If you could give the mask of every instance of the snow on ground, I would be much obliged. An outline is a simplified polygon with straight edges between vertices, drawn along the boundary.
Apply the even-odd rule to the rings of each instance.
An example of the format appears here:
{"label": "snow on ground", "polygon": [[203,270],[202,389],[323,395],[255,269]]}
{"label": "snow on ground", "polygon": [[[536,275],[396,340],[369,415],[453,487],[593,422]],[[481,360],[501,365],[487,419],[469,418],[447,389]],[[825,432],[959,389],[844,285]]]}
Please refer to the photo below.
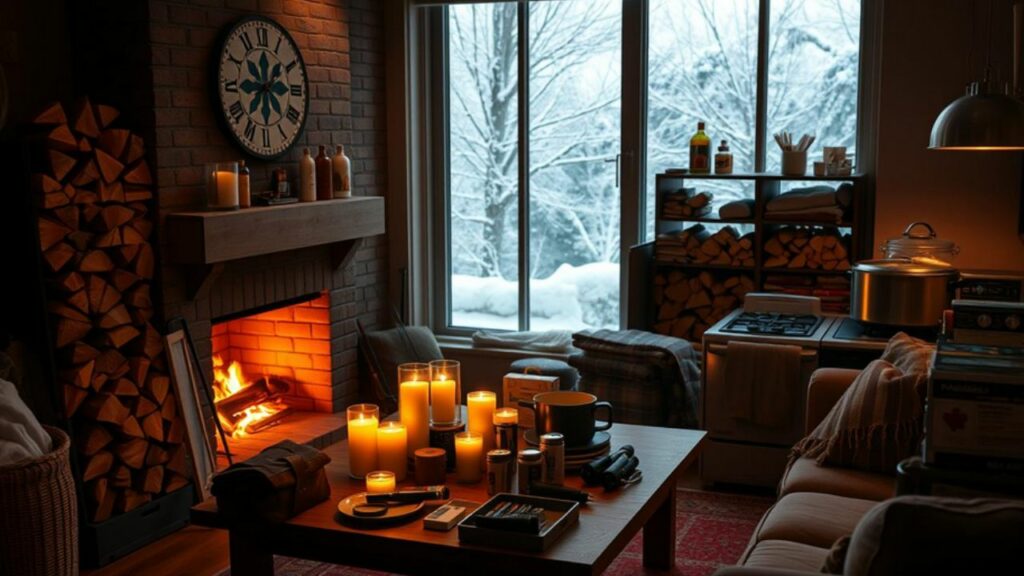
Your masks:
{"label": "snow on ground", "polygon": [[[575,266],[563,264],[548,278],[531,280],[531,330],[602,328],[617,328],[619,324],[619,267],[617,263],[600,262]],[[452,293],[452,324],[456,326],[518,330],[518,283],[496,277],[480,277],[456,274],[451,277]]]}

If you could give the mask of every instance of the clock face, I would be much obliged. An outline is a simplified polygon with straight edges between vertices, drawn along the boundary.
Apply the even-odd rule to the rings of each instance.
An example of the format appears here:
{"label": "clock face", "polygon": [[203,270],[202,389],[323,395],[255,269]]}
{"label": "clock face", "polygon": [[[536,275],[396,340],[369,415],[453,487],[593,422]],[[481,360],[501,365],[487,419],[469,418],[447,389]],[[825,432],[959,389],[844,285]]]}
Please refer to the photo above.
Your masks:
{"label": "clock face", "polygon": [[261,17],[247,17],[231,27],[219,52],[217,66],[217,91],[222,114],[228,130],[241,147],[250,155],[263,159],[278,157],[292,146],[300,134],[306,119],[308,104],[308,85],[305,66],[298,48],[288,33],[277,22]]}

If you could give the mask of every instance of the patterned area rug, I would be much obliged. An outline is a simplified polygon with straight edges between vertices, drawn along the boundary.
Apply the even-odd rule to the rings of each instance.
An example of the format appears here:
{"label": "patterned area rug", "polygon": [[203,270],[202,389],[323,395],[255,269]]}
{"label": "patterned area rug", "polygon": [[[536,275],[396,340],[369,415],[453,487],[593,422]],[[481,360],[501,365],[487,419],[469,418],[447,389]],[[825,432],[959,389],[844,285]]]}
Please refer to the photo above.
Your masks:
{"label": "patterned area rug", "polygon": [[[678,576],[706,576],[722,565],[734,564],[743,552],[758,521],[774,500],[770,497],[718,492],[709,492],[680,489],[677,501],[676,569],[670,574]],[[386,576],[383,572],[323,563],[280,556],[275,558],[275,576]],[[620,576],[663,573],[644,570],[642,564],[642,533],[636,536],[605,572],[605,576]],[[230,576],[230,570],[225,570],[217,576]]]}

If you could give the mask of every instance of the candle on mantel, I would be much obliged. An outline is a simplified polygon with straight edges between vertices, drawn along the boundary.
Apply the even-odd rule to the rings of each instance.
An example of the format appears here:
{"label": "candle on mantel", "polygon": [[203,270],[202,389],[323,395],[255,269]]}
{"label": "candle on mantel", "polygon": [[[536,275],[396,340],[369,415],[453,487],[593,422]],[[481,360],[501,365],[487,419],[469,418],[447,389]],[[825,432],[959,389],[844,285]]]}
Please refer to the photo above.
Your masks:
{"label": "candle on mantel", "polygon": [[456,466],[456,480],[461,483],[476,483],[480,481],[482,476],[482,469],[484,461],[483,438],[480,434],[469,431],[456,433],[455,438]]}
{"label": "candle on mantel", "polygon": [[518,409],[506,407],[506,408],[497,409],[494,413],[493,420],[493,424],[497,425],[504,424],[518,424]]}
{"label": "candle on mantel", "polygon": [[222,208],[231,207],[238,207],[239,203],[238,176],[236,172],[226,171],[218,171],[213,175],[216,181],[217,197],[217,205]]}
{"label": "candle on mantel", "polygon": [[366,476],[366,493],[390,493],[396,491],[396,478],[394,472],[381,470],[369,472]]}
{"label": "candle on mantel", "polygon": [[378,467],[383,471],[389,471],[394,473],[394,480],[403,481],[407,476],[407,429],[403,423],[394,421],[385,421],[380,424],[377,431]]}
{"label": "candle on mantel", "polygon": [[407,429],[407,456],[412,457],[417,449],[427,447],[429,442],[429,367],[426,363],[406,363],[398,366],[399,389],[399,405],[400,419]]}
{"label": "candle on mantel", "polygon": [[483,437],[483,453],[494,449],[494,435],[493,414],[496,408],[496,393],[489,391],[474,391],[467,394],[467,408],[468,414],[467,431],[473,432]]}
{"label": "candle on mantel", "polygon": [[352,477],[361,478],[377,468],[377,436],[379,408],[375,405],[369,404],[357,404],[347,408],[347,431],[349,442],[349,472]]}

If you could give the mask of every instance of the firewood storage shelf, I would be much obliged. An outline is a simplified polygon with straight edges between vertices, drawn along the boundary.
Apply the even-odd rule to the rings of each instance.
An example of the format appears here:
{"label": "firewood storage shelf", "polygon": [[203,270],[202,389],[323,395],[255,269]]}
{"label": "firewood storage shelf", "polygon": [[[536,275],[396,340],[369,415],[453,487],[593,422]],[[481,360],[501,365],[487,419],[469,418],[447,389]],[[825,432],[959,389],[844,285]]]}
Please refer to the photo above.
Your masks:
{"label": "firewood storage shelf", "polygon": [[[655,176],[655,234],[677,232],[696,224],[726,225],[743,226],[754,233],[754,266],[738,266],[707,264],[670,264],[655,262],[655,245],[654,241],[632,247],[630,255],[628,323],[629,328],[653,330],[658,318],[658,311],[653,296],[655,290],[654,279],[657,274],[676,269],[690,276],[705,271],[718,275],[732,273],[750,275],[757,290],[764,290],[766,276],[772,274],[795,274],[809,276],[834,276],[848,273],[842,271],[815,269],[798,269],[766,267],[765,243],[775,231],[787,226],[836,228],[851,236],[848,257],[851,264],[857,260],[870,256],[872,241],[866,177],[861,174],[842,176],[785,176],[778,174],[754,173],[741,173],[725,175],[668,174],[662,173]],[[716,217],[718,201],[712,215],[688,217],[663,217],[663,204],[666,193],[703,182],[715,180],[741,181],[750,183],[753,188],[754,209],[752,217],[740,219],[720,219]],[[842,222],[790,220],[765,218],[765,209],[768,202],[782,193],[785,182],[799,183],[803,185],[849,183],[853,185],[851,206]]]}
{"label": "firewood storage shelf", "polygon": [[286,205],[247,208],[233,211],[205,212],[182,212],[169,214],[165,222],[166,250],[169,261],[186,267],[186,286],[189,299],[195,299],[203,294],[221,273],[226,262],[249,257],[328,244],[331,248],[331,265],[338,269],[348,264],[365,237],[385,233],[385,212],[384,199],[379,197],[355,197]]}

